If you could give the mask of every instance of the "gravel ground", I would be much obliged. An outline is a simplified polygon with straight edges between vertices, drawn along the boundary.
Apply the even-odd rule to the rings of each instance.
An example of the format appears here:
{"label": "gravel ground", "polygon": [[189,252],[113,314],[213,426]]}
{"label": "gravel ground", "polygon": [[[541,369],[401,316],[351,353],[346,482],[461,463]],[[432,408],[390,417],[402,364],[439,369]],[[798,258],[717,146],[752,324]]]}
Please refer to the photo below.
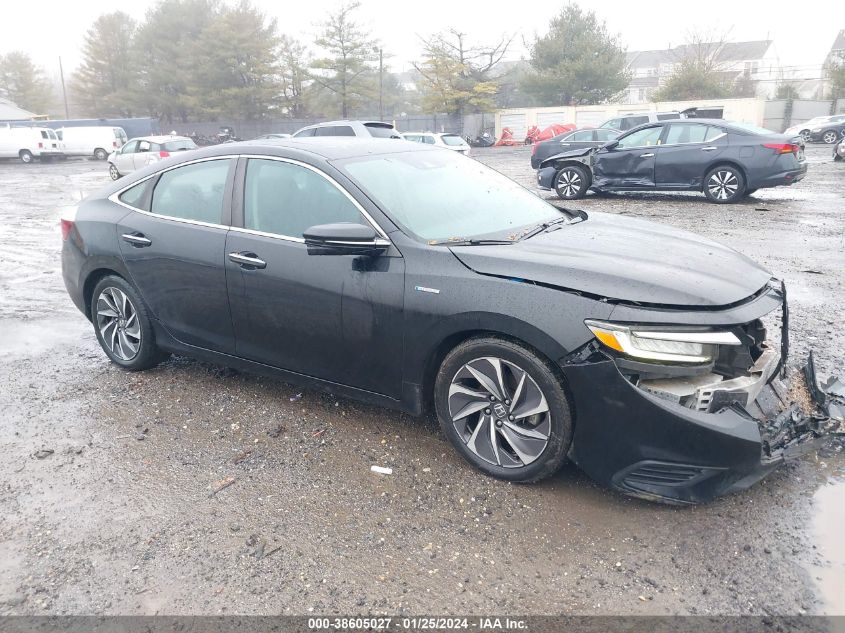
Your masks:
{"label": "gravel ground", "polygon": [[[0,614],[310,614],[314,613],[721,614],[845,613],[845,554],[841,542],[845,457],[831,449],[781,469],[750,490],[700,507],[677,509],[629,499],[596,486],[571,465],[541,485],[519,486],[488,479],[466,465],[446,443],[433,418],[420,419],[178,357],[146,373],[128,374],[107,363],[88,324],[65,296],[59,265],[59,209],[107,181],[104,163],[72,161],[41,165],[0,164],[0,448]],[[591,197],[577,203],[580,208],[643,216],[702,233],[741,250],[787,280],[791,298],[795,363],[813,346],[824,374],[844,366],[845,246],[842,229],[845,165],[830,162],[828,147],[809,147],[810,174],[795,187],[760,192],[741,205],[715,206],[694,195],[661,194]],[[526,147],[477,150],[476,158],[533,187]],[[369,472],[372,464],[393,467],[391,476]]]}

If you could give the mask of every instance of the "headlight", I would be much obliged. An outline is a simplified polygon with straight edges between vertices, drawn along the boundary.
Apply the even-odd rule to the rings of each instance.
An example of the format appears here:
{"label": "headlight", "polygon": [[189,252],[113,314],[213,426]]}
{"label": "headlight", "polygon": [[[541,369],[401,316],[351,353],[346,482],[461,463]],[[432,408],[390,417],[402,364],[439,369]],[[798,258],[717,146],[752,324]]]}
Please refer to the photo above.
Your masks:
{"label": "headlight", "polygon": [[590,320],[586,320],[585,324],[603,345],[630,358],[643,361],[678,363],[693,363],[700,364],[713,361],[717,355],[719,345],[741,345],[740,341],[733,333],[724,331],[694,331],[678,329],[655,329],[649,326],[626,325]]}

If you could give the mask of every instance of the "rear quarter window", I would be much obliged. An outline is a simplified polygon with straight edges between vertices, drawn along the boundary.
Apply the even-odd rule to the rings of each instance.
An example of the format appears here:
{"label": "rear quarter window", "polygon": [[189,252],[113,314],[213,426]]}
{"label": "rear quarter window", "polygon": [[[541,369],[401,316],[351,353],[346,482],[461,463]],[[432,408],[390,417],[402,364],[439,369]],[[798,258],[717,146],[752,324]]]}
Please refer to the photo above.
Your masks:
{"label": "rear quarter window", "polygon": [[148,198],[146,197],[147,191],[153,180],[149,179],[126,190],[118,196],[118,199],[125,204],[136,209],[145,210],[149,210]]}
{"label": "rear quarter window", "polygon": [[397,131],[391,125],[371,124],[364,124],[371,136],[378,138],[399,138]]}

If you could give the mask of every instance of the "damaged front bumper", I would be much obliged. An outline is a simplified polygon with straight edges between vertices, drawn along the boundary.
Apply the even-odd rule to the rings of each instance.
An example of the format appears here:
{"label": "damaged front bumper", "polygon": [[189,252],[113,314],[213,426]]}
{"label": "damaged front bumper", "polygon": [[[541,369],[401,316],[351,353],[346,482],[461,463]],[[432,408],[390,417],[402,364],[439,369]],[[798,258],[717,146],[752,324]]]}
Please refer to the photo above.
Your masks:
{"label": "damaged front bumper", "polygon": [[834,435],[842,435],[845,412],[845,386],[835,378],[823,385],[818,383],[812,352],[802,370],[785,381],[783,368],[789,352],[789,314],[783,284],[779,290],[772,285],[760,298],[760,308],[748,304],[746,315],[759,319],[779,302],[782,312],[780,345],[761,342],[751,366],[733,376],[713,370],[682,376],[651,376],[643,367],[607,353],[597,342],[566,358],[560,364],[574,401],[575,426],[570,456],[590,477],[626,494],[657,501],[679,504],[698,503],[751,486],[783,462],[817,448]]}

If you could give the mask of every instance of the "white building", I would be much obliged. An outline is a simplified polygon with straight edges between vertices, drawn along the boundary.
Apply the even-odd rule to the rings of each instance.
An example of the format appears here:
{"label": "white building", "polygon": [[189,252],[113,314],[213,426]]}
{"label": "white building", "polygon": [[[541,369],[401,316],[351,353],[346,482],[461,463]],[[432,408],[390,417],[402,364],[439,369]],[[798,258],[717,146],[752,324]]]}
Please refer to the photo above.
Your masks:
{"label": "white building", "polygon": [[696,56],[705,55],[712,58],[719,72],[726,74],[728,79],[735,80],[744,75],[756,82],[763,82],[775,79],[780,68],[775,49],[771,40],[716,43],[703,43],[697,46],[689,45],[682,45],[665,49],[644,51],[632,51],[627,53],[627,68],[633,74],[627,90],[627,97],[624,101],[631,104],[648,102],[655,91],[668,80],[676,66],[684,60]]}

